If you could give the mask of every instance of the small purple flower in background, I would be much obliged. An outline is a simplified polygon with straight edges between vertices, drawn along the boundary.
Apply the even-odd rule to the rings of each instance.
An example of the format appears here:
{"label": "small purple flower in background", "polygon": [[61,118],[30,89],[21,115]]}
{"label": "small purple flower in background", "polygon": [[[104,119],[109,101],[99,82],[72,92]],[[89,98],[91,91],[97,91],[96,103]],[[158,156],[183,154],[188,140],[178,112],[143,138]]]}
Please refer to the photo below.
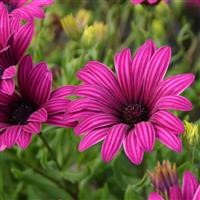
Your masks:
{"label": "small purple flower in background", "polygon": [[149,173],[150,175],[151,181],[153,185],[156,192],[153,192],[149,195],[148,200],[199,200],[200,198],[200,186],[196,178],[191,172],[187,171],[185,171],[183,176],[182,189],[179,185],[178,177],[177,173],[176,166],[174,163],[173,165],[168,161],[164,161],[162,164],[158,163],[158,164],[154,171]]}
{"label": "small purple flower in background", "polygon": [[9,18],[8,11],[0,1],[0,91],[9,95],[13,93],[14,91],[14,83],[13,79],[16,73],[16,69],[15,65],[18,64],[24,53],[28,47],[32,39],[33,32],[34,26],[33,28],[33,23],[30,23],[23,25],[20,24],[20,19],[17,17],[13,18]]}
{"label": "small purple flower in background", "polygon": [[184,74],[172,76],[166,79],[164,77],[170,62],[171,56],[171,51],[169,47],[163,47],[156,49],[155,44],[151,41],[147,41],[137,52],[132,59],[130,49],[124,49],[115,56],[115,67],[116,73],[114,73],[105,65],[97,61],[89,61],[84,68],[79,71],[78,78],[83,81],[83,84],[77,87],[74,92],[80,98],[70,103],[66,114],[69,121],[78,120],[79,124],[75,128],[75,134],[80,135],[85,135],[79,145],[79,150],[83,151],[89,148],[98,142],[103,141],[101,153],[104,161],[107,162],[111,161],[123,145],[126,156],[135,164],[140,164],[143,159],[144,152],[151,152],[157,139],[169,148],[177,152],[182,151],[182,144],[179,136],[184,130],[183,122],[173,114],[167,110],[177,110],[188,111],[192,109],[192,104],[184,97],[179,95],[195,80],[193,74]]}
{"label": "small purple flower in background", "polygon": [[[143,4],[144,3],[145,4],[154,5],[160,2],[161,1],[163,0],[131,0],[131,3],[134,4]],[[167,2],[169,0],[164,0],[164,2]]]}
{"label": "small purple flower in background", "polygon": [[21,20],[22,19],[32,20],[34,16],[35,17],[40,18],[44,18],[45,14],[44,15],[43,7],[47,6],[53,3],[53,0],[30,0],[32,1],[26,0],[1,0],[1,1],[7,9],[8,13],[12,16],[20,16]]}
{"label": "small purple flower in background", "polygon": [[40,63],[36,65],[33,65],[32,60],[30,56],[25,56],[19,65],[17,80],[18,78],[18,85],[19,89],[15,91],[14,95],[8,95],[1,93],[0,94],[0,150],[4,150],[6,148],[11,148],[15,143],[22,148],[26,148],[29,144],[31,140],[32,135],[40,132],[42,123],[46,123],[57,126],[62,127],[74,126],[74,123],[64,123],[64,115],[66,111],[66,108],[70,100],[64,98],[71,93],[73,89],[73,86],[65,86],[57,89],[51,92],[52,80],[52,74],[48,69],[46,63]]}

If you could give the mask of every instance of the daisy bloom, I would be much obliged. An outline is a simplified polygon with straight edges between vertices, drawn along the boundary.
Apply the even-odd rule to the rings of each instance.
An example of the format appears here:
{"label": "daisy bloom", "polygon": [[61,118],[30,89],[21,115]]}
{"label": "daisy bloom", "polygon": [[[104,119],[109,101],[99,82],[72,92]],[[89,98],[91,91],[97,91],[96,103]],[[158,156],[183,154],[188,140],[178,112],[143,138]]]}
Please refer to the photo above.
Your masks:
{"label": "daisy bloom", "polygon": [[24,53],[28,47],[32,39],[33,31],[33,23],[28,23],[24,25],[21,25],[18,17],[10,19],[7,10],[2,3],[1,1],[0,4],[0,92],[2,92],[8,94],[12,94],[14,91],[14,84],[13,77],[14,77],[16,73],[16,69],[15,65],[19,62]]}
{"label": "daisy bloom", "polygon": [[151,178],[151,181],[153,185],[156,192],[153,192],[149,195],[148,200],[199,200],[200,198],[200,187],[198,182],[195,176],[189,171],[185,171],[183,176],[182,187],[180,187],[178,179],[178,177],[175,164],[172,164],[168,161],[164,161],[162,164],[158,163],[158,164],[154,171],[149,173]]}
{"label": "daisy bloom", "polygon": [[98,142],[103,141],[101,152],[103,161],[107,162],[111,161],[123,145],[126,156],[135,164],[140,164],[143,159],[144,152],[152,152],[156,139],[174,151],[179,152],[182,150],[182,144],[179,135],[184,132],[184,126],[180,119],[167,110],[175,110],[188,111],[192,109],[192,104],[184,97],[179,95],[195,80],[193,74],[182,74],[163,79],[169,65],[171,57],[171,49],[165,46],[157,49],[152,41],[147,41],[144,45],[140,47],[133,58],[132,58],[130,49],[124,49],[116,55],[114,60],[115,72],[111,70],[105,65],[97,61],[91,61],[86,64],[84,68],[79,71],[77,76],[83,83],[75,89],[74,94],[81,98],[70,103],[66,114],[69,120],[76,120],[80,122],[75,128],[75,135],[85,135],[79,145],[79,150],[83,151],[87,149]]}
{"label": "daisy bloom", "polygon": [[[137,4],[146,4],[153,5],[157,4],[161,1],[163,0],[131,0],[131,3],[136,5]],[[169,0],[164,0],[162,1],[166,2]]]}
{"label": "daisy bloom", "polygon": [[20,16],[21,19],[23,19],[31,20],[35,17],[40,18],[44,18],[45,14],[44,15],[43,7],[47,6],[53,3],[53,0],[16,0],[1,0],[6,8],[8,12],[11,16]]}
{"label": "daisy bloom", "polygon": [[67,106],[70,101],[64,97],[70,94],[73,88],[72,86],[65,86],[57,89],[51,92],[52,80],[52,73],[48,69],[46,63],[40,63],[33,66],[32,60],[30,56],[25,56],[22,60],[19,66],[17,78],[18,82],[18,87],[12,95],[7,95],[0,92],[0,132],[1,130],[0,139],[0,149],[1,151],[7,148],[11,148],[15,144],[24,149],[30,144],[31,139],[32,135],[40,133],[42,123],[46,123],[60,127],[64,127],[73,126],[73,123],[64,124],[64,114]]}

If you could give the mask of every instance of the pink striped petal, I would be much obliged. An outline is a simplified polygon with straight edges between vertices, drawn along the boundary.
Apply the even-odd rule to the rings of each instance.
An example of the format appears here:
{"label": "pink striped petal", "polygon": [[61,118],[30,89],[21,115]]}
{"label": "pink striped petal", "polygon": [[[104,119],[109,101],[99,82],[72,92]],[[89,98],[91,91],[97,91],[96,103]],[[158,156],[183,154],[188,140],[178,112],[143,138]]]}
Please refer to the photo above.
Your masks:
{"label": "pink striped petal", "polygon": [[137,165],[141,164],[141,163],[143,159],[144,152],[139,145],[137,139],[137,137],[136,137],[134,129],[132,129],[127,135],[124,141],[123,145],[125,153],[129,159],[132,163]]}
{"label": "pink striped petal", "polygon": [[11,148],[16,142],[22,131],[22,126],[15,125],[17,126],[11,126],[4,131],[3,136],[4,144],[9,148]]}
{"label": "pink striped petal", "polygon": [[199,200],[200,198],[200,185],[199,185],[192,200]]}
{"label": "pink striped petal", "polygon": [[165,127],[174,132],[178,134],[184,132],[184,126],[180,119],[174,115],[169,112],[165,111],[159,111],[154,114],[153,115],[150,120],[154,123],[164,128]]}
{"label": "pink striped petal", "polygon": [[48,115],[46,109],[44,108],[40,108],[40,109],[31,114],[27,121],[30,122],[46,122],[47,120]]}
{"label": "pink striped petal", "polygon": [[15,52],[15,57],[17,58],[18,62],[22,57],[25,51],[28,47],[32,39],[34,28],[34,27],[33,23],[29,23],[21,27],[17,33],[15,34],[14,45],[13,43],[13,48]]}
{"label": "pink striped petal", "polygon": [[134,4],[139,4],[145,1],[143,0],[132,0],[130,1]]}
{"label": "pink striped petal", "polygon": [[156,136],[159,141],[170,149],[177,152],[181,152],[182,150],[182,143],[180,138],[176,135],[163,128],[156,126],[155,128],[156,132]]}
{"label": "pink striped petal", "polygon": [[105,139],[106,135],[107,137],[108,131],[110,129],[106,128],[100,128],[102,129],[98,129],[90,132],[85,136],[84,137],[79,144],[78,148],[80,152],[84,151],[94,145]]}
{"label": "pink striped petal", "polygon": [[76,124],[77,126],[77,122],[74,121],[76,120],[70,121],[65,120],[65,118],[64,113],[59,113],[55,115],[52,115],[51,117],[51,114],[48,118],[47,123],[54,126],[63,127],[65,128],[70,127],[75,127]]}
{"label": "pink striped petal", "polygon": [[15,85],[14,80],[12,79],[7,79],[5,80],[1,80],[0,85],[0,90],[1,92],[6,94],[11,95],[14,93]]}
{"label": "pink striped petal", "polygon": [[180,96],[163,96],[165,97],[161,97],[156,104],[156,106],[155,104],[156,109],[161,110],[167,110],[171,109],[173,110],[190,111],[192,108],[192,104],[189,100],[184,97]]}
{"label": "pink striped petal", "polygon": [[148,200],[164,200],[162,196],[161,196],[157,193],[156,192],[152,192],[152,194],[151,192],[148,198]]}
{"label": "pink striped petal", "polygon": [[9,37],[10,31],[9,20],[8,13],[6,7],[2,4],[4,3],[0,2],[0,13],[1,11],[0,20],[0,47],[5,47],[7,41]]}
{"label": "pink striped petal", "polygon": [[119,124],[115,125],[111,128],[110,129],[103,143],[101,151],[102,157],[102,159],[106,162],[108,162],[112,160],[116,155],[120,149],[122,145],[124,138],[128,128],[128,126],[124,124]]}
{"label": "pink striped petal", "polygon": [[174,186],[170,187],[169,192],[169,199],[172,200],[182,200],[182,196],[180,187],[177,185],[178,186]]}
{"label": "pink striped petal", "polygon": [[163,79],[169,65],[171,58],[171,49],[168,47],[161,47],[156,51],[152,57],[150,62],[148,66],[148,71],[145,78],[144,83],[145,99],[147,100],[152,92],[153,91],[158,87],[158,85]]}
{"label": "pink striped petal", "polygon": [[[123,49],[121,52],[115,55],[115,67],[117,74],[118,80],[122,89],[124,92],[128,100],[131,100],[132,98],[132,91],[133,83],[131,78],[132,78],[131,74],[132,68],[131,66],[132,62],[131,52],[130,49]],[[109,79],[108,80],[109,82]]]}
{"label": "pink striped petal", "polygon": [[68,86],[63,86],[55,90],[51,93],[50,98],[51,100],[56,99],[62,99],[66,97],[67,96],[72,95],[73,92],[75,88],[75,86],[67,85]]}
{"label": "pink striped petal", "polygon": [[41,123],[37,122],[29,122],[28,124],[24,125],[23,130],[25,132],[33,134],[37,134],[40,133],[41,129]]}
{"label": "pink striped petal", "polygon": [[133,93],[134,91],[135,100],[138,101],[138,98],[135,98],[138,96],[143,97],[142,91],[142,85],[148,69],[147,66],[155,50],[155,46],[153,42],[150,40],[147,41],[147,42],[138,49],[133,59],[132,66],[132,74],[134,85]]}
{"label": "pink striped petal", "polygon": [[32,137],[32,134],[31,133],[27,133],[23,131],[22,131],[17,140],[17,142],[18,146],[22,148],[22,149],[26,149],[29,145],[31,141]]}
{"label": "pink striped petal", "polygon": [[9,79],[13,78],[16,74],[16,66],[11,66],[7,68],[6,68],[3,73],[2,78],[3,79]]}
{"label": "pink striped petal", "polygon": [[108,126],[112,126],[114,124],[118,123],[118,119],[115,117],[111,115],[100,113],[95,115],[89,116],[89,117],[85,119],[76,126],[74,130],[75,134],[80,134],[90,130],[102,127]]}
{"label": "pink striped petal", "polygon": [[153,125],[149,122],[142,122],[137,124],[136,124],[134,132],[135,132],[136,137],[139,144],[143,150],[149,152],[153,150],[155,142],[155,131]]}
{"label": "pink striped petal", "polygon": [[33,62],[31,56],[27,56],[23,57],[23,58],[19,64],[17,78],[19,85],[20,89],[24,91],[24,87],[25,89],[29,78],[29,75],[31,71],[33,68]]}
{"label": "pink striped petal", "polygon": [[198,187],[198,182],[196,178],[191,172],[187,171],[184,172],[182,187],[183,200],[192,200],[195,193]]}
{"label": "pink striped petal", "polygon": [[39,64],[33,68],[29,77],[29,79],[26,87],[29,89],[29,93],[28,97],[37,105],[40,106],[45,103],[49,99],[50,95],[51,88],[52,84],[52,74],[48,67],[46,63],[41,63]]}

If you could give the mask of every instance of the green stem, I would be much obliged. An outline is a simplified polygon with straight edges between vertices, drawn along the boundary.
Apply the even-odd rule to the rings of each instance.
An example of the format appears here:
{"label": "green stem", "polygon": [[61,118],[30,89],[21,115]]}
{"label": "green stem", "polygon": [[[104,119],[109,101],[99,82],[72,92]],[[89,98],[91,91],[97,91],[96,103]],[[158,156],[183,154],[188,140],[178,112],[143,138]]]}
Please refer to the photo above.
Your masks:
{"label": "green stem", "polygon": [[42,131],[39,135],[40,138],[46,147],[52,158],[55,162],[58,169],[61,170],[62,170],[62,168],[58,162],[55,155],[53,151],[49,145],[45,138],[42,134]]}

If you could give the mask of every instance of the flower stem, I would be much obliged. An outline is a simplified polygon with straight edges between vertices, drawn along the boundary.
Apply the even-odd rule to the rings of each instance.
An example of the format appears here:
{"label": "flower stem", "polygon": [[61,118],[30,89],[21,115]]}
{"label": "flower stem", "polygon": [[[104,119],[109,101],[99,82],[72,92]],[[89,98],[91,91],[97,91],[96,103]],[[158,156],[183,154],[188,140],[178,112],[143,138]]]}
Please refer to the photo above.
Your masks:
{"label": "flower stem", "polygon": [[42,134],[42,131],[39,135],[39,136],[46,147],[50,154],[52,158],[55,162],[58,169],[61,170],[62,168],[58,162],[55,155],[53,151],[49,145],[45,138]]}

